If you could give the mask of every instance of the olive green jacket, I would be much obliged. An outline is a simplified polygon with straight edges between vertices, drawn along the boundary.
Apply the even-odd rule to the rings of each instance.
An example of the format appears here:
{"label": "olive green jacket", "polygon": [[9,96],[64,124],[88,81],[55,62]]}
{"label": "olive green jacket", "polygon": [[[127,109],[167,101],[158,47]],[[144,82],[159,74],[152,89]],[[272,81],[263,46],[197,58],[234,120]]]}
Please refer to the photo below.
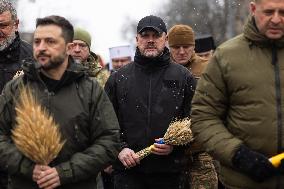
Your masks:
{"label": "olive green jacket", "polygon": [[[256,28],[253,18],[250,18],[244,28],[244,33],[230,40],[219,46],[214,55],[208,64],[206,69],[198,83],[192,105],[192,129],[196,140],[202,144],[211,155],[220,161],[221,166],[220,171],[220,179],[228,188],[243,188],[247,189],[276,188],[277,180],[281,181],[280,188],[284,188],[284,179],[283,175],[268,179],[261,183],[255,182],[234,168],[232,164],[232,158],[241,144],[244,144],[253,150],[263,154],[269,158],[279,153],[278,144],[280,142],[284,145],[284,138],[283,133],[279,133],[280,130],[284,131],[284,63],[284,37],[276,41],[272,41],[260,34]],[[278,101],[277,94],[280,98],[281,104]],[[281,85],[277,84],[278,77]],[[281,141],[279,136],[282,135]]]}
{"label": "olive green jacket", "polygon": [[38,188],[36,183],[32,179],[32,172],[35,164],[21,153],[14,144],[10,134],[16,124],[15,117],[16,119],[15,104],[18,98],[20,86],[24,84],[32,89],[33,93],[38,99],[42,106],[51,114],[58,125],[64,140],[66,141],[61,151],[56,158],[48,166],[55,167],[59,175],[61,184],[58,188],[67,189],[92,189],[96,188],[96,182],[95,177],[105,166],[113,162],[116,158],[118,154],[119,130],[118,122],[114,111],[112,105],[104,91],[96,81],[90,80],[82,66],[71,61],[57,88],[50,92],[39,75],[39,67],[37,63],[27,62],[24,65],[24,74],[13,80],[6,85],[0,98],[0,166],[8,171],[9,175],[9,188],[14,189],[27,189]]}

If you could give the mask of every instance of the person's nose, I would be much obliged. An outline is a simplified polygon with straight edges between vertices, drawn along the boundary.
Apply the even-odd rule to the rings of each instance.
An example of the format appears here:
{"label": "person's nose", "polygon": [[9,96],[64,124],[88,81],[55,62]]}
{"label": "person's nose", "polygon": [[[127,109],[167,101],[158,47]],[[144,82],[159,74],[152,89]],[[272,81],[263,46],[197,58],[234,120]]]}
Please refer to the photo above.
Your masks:
{"label": "person's nose", "polygon": [[153,43],[155,39],[155,37],[150,35],[148,38],[148,42],[151,43]]}
{"label": "person's nose", "polygon": [[79,52],[81,51],[81,47],[80,49],[79,45],[75,45],[74,47],[74,51],[78,53]]}
{"label": "person's nose", "polygon": [[179,53],[182,54],[186,53],[185,52],[184,48],[181,46],[179,49]]}
{"label": "person's nose", "polygon": [[123,61],[119,61],[118,63],[119,67],[122,67],[123,65]]}
{"label": "person's nose", "polygon": [[271,21],[273,24],[277,24],[281,22],[281,17],[277,11],[273,14],[273,15],[271,19]]}
{"label": "person's nose", "polygon": [[43,41],[41,41],[37,47],[38,50],[41,51],[45,51],[47,47],[45,42]]}

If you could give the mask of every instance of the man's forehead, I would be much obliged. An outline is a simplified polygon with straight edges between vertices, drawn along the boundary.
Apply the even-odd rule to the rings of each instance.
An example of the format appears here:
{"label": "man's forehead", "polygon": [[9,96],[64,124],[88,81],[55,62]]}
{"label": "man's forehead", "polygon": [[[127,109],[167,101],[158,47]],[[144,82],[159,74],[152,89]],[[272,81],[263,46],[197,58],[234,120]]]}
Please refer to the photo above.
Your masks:
{"label": "man's forehead", "polygon": [[81,40],[76,39],[72,41],[74,42],[72,43],[81,44],[85,44],[87,43]]}
{"label": "man's forehead", "polygon": [[207,51],[198,53],[199,54],[206,54],[212,52],[212,50]]}
{"label": "man's forehead", "polygon": [[185,48],[194,47],[194,45],[188,44],[177,44],[179,45],[174,45],[171,47],[180,48],[181,47]]}
{"label": "man's forehead", "polygon": [[0,14],[0,22],[11,21],[12,19],[12,15],[9,11],[5,11],[1,13]]}
{"label": "man's forehead", "polygon": [[149,35],[150,34],[161,35],[159,32],[153,29],[149,28],[148,30],[148,28],[139,33],[141,35]]}
{"label": "man's forehead", "polygon": [[34,38],[63,38],[62,33],[62,31],[60,27],[55,25],[42,25],[41,27],[41,25],[37,27],[34,33]]}
{"label": "man's forehead", "polygon": [[112,58],[113,61],[124,60],[128,60],[132,58],[130,57],[118,57],[116,58]]}

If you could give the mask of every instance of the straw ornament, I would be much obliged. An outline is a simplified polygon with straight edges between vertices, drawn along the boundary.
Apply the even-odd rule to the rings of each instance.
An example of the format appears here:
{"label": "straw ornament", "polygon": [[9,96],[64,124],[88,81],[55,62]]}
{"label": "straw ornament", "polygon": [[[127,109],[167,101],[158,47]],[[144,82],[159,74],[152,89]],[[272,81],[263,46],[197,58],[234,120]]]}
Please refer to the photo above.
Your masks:
{"label": "straw ornament", "polygon": [[23,70],[18,70],[20,71],[17,71],[13,77],[13,79],[15,79],[22,75],[24,75],[24,74]]}
{"label": "straw ornament", "polygon": [[29,88],[25,87],[22,87],[20,92],[19,101],[16,105],[16,126],[12,132],[12,138],[17,148],[27,157],[33,161],[38,164],[44,165],[48,165],[58,154],[62,148],[64,144],[61,140],[61,135],[59,131],[58,126],[54,120],[40,104],[39,104]]}
{"label": "straw ornament", "polygon": [[[193,140],[193,135],[191,129],[190,130],[191,120],[188,118],[184,118],[186,119],[178,120],[176,119],[175,121],[171,122],[163,138],[159,143],[165,144],[176,145],[185,145],[189,143]],[[135,153],[139,156],[140,161],[151,153],[151,149],[155,146],[153,145],[151,145],[151,146],[139,151],[139,152]]]}

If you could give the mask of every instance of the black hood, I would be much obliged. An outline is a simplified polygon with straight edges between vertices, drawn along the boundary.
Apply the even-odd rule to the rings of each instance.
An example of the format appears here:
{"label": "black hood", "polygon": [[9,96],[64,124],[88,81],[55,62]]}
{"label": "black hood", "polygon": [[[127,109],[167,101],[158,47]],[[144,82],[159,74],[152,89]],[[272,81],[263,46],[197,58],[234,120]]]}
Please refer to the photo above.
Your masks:
{"label": "black hood", "polygon": [[134,62],[138,65],[142,67],[152,69],[161,67],[169,65],[170,61],[170,53],[168,48],[166,47],[165,47],[163,52],[160,56],[153,58],[151,58],[143,56],[138,48],[136,48],[136,54],[135,52]]}

